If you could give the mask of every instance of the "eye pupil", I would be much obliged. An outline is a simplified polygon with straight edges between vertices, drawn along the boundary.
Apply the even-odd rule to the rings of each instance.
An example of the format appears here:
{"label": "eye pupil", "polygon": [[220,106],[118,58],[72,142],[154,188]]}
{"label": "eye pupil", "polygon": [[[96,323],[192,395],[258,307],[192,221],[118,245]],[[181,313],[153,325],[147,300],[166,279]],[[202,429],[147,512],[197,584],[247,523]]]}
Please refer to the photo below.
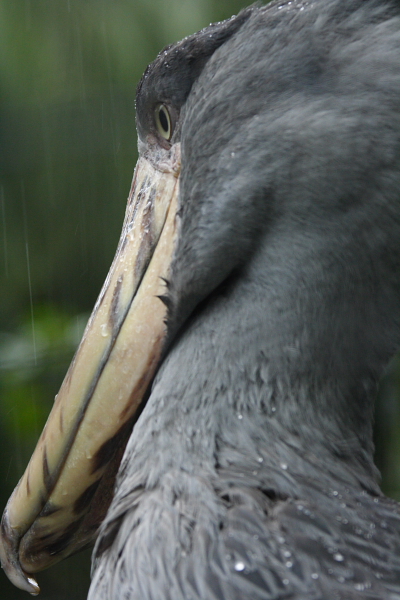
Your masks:
{"label": "eye pupil", "polygon": [[161,126],[165,133],[168,133],[169,127],[169,122],[167,117],[166,112],[164,107],[161,107],[159,114],[159,118]]}

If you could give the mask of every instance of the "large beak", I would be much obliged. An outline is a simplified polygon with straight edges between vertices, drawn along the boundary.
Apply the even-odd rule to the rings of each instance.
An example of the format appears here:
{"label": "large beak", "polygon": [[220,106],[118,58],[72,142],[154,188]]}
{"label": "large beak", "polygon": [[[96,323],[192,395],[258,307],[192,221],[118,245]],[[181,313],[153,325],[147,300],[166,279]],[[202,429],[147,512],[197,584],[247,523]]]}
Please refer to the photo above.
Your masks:
{"label": "large beak", "polygon": [[116,255],[79,347],[66,376],[30,462],[8,503],[1,523],[0,556],[3,567],[10,580],[18,587],[35,595],[40,591],[35,579],[29,575],[45,568],[78,550],[92,541],[110,503],[115,475],[138,408],[158,366],[166,335],[167,307],[162,298],[166,293],[166,285],[177,232],[176,217],[179,183],[180,158],[179,145],[173,147],[173,159],[163,171],[156,169],[146,158],[140,158],[135,171],[122,232]]}

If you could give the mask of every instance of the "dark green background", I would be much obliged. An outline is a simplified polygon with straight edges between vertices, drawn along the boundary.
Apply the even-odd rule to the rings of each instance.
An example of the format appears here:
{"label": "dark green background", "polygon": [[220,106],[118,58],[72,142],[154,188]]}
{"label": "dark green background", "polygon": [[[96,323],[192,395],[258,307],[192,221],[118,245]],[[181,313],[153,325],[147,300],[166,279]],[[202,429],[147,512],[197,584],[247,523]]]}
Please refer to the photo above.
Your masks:
{"label": "dark green background", "polygon": [[[137,155],[134,102],[136,85],[145,67],[166,44],[177,40],[215,21],[230,17],[247,3],[232,0],[6,0],[0,3],[0,311],[0,501],[3,506],[25,467],[63,377],[112,259],[119,236],[126,200]],[[390,375],[382,386],[384,393],[377,412],[377,459],[383,472],[385,492],[400,499],[400,413],[396,375],[400,370],[394,360]],[[90,553],[86,551],[39,576],[43,600],[86,598]],[[29,597],[16,590],[0,575],[0,597],[5,600]]]}

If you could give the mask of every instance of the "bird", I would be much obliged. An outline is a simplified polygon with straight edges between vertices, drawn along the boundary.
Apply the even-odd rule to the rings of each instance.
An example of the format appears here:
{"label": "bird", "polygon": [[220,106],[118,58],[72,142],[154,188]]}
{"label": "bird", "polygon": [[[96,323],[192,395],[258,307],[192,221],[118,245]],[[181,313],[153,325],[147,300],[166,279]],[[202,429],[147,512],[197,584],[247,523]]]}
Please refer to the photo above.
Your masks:
{"label": "bird", "polygon": [[266,5],[254,4],[230,19],[212,25],[163,50],[145,72],[137,88],[136,106],[139,156],[116,257],[31,462],[4,511],[1,528],[0,556],[6,573],[16,585],[34,594],[40,590],[32,574],[95,540],[89,600],[400,600],[400,504],[382,494],[373,455],[373,408],[379,379],[400,345],[400,4],[395,0],[279,0]]}

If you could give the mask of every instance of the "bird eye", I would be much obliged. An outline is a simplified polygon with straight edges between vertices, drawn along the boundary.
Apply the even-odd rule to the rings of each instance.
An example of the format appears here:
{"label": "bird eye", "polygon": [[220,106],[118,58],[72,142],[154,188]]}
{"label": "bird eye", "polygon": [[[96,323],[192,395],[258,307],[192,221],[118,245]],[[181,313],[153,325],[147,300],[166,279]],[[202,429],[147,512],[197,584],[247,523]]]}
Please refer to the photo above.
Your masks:
{"label": "bird eye", "polygon": [[157,130],[162,137],[168,141],[172,138],[172,125],[171,116],[167,107],[165,104],[159,104],[155,110],[155,118]]}

